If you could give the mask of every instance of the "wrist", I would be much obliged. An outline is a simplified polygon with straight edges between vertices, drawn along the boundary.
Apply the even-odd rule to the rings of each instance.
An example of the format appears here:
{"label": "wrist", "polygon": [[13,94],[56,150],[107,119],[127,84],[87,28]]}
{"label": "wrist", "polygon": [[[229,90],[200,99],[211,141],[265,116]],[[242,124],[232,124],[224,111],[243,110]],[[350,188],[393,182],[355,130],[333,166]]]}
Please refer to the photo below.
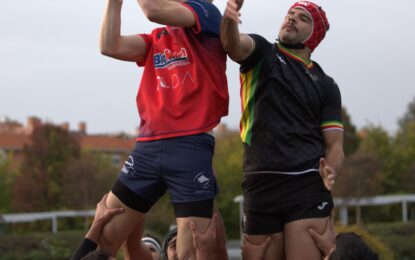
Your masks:
{"label": "wrist", "polygon": [[85,238],[87,238],[92,241],[98,243],[99,238],[101,231],[101,229],[96,227],[93,224],[90,229],[85,236]]}

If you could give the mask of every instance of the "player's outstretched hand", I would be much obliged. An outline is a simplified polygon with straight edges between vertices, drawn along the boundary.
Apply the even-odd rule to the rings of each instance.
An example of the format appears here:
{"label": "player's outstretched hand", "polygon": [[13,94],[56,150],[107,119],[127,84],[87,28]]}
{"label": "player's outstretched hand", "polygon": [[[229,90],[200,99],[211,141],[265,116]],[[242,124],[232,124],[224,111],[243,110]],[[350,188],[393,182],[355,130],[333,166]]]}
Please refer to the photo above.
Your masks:
{"label": "player's outstretched hand", "polygon": [[95,242],[98,242],[99,237],[104,226],[114,215],[124,212],[124,208],[108,208],[106,204],[106,200],[108,195],[108,193],[103,196],[101,200],[97,205],[93,222],[90,229],[87,234],[86,237],[90,239]]}
{"label": "player's outstretched hand", "polygon": [[244,0],[228,0],[226,10],[225,8],[224,17],[230,19],[239,24],[241,23],[240,17],[241,15],[239,11],[241,8],[243,4]]}
{"label": "player's outstretched hand", "polygon": [[257,245],[253,244],[249,242],[246,235],[244,235],[242,242],[242,257],[243,259],[254,260],[259,260],[263,259],[266,250],[268,246],[271,241],[271,237],[267,237],[263,242]]}

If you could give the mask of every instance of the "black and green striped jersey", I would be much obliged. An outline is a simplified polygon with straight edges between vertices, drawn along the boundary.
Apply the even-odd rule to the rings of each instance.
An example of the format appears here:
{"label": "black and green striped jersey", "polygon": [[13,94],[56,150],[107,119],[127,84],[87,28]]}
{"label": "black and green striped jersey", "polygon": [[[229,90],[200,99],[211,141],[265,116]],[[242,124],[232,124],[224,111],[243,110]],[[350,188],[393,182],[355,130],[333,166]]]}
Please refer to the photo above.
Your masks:
{"label": "black and green striped jersey", "polygon": [[338,130],[343,131],[341,116],[341,96],[338,86],[332,78],[326,75],[316,62],[306,62],[279,44],[272,44],[259,35],[250,35],[255,42],[255,49],[249,57],[240,63],[242,116],[240,124],[241,136],[245,146],[244,161],[244,174],[267,173],[275,173],[298,174],[313,171],[318,171],[319,160],[325,153],[326,149],[322,131]]}

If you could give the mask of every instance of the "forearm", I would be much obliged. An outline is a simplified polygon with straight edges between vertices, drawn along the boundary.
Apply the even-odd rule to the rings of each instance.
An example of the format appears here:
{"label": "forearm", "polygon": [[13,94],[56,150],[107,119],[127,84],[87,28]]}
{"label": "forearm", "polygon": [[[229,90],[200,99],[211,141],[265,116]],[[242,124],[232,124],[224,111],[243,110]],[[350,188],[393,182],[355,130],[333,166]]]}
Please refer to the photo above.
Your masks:
{"label": "forearm", "polygon": [[121,37],[120,33],[121,27],[121,14],[122,0],[107,0],[106,7],[103,18],[101,26],[100,37],[100,46],[101,52],[105,55],[111,54],[115,50],[119,47],[119,42]]}
{"label": "forearm", "polygon": [[239,48],[241,44],[239,29],[239,27],[237,23],[233,20],[229,18],[225,17],[223,17],[221,24],[220,32],[220,36],[222,44],[224,49],[232,59],[236,55]]}
{"label": "forearm", "polygon": [[332,145],[332,147],[327,148],[325,159],[326,159],[328,165],[335,170],[337,176],[339,173],[343,165],[344,157],[344,153],[342,143],[337,143]]}

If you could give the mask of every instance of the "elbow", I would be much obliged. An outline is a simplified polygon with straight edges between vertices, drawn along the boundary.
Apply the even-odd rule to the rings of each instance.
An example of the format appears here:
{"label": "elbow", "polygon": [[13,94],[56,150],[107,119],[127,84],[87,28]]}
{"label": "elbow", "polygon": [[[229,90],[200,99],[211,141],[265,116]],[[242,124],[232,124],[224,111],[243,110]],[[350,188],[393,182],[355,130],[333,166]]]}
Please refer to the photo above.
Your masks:
{"label": "elbow", "polygon": [[100,53],[105,56],[109,56],[110,54],[110,53],[109,49],[101,47],[100,48]]}
{"label": "elbow", "polygon": [[116,55],[117,51],[117,44],[115,43],[110,43],[104,42],[100,44],[100,53],[105,56],[114,57]]}
{"label": "elbow", "polygon": [[114,55],[114,51],[110,48],[102,47],[100,48],[100,52],[102,55],[112,57]]}
{"label": "elbow", "polygon": [[143,5],[142,8],[144,14],[149,21],[153,22],[157,22],[159,19],[161,11],[161,9],[158,5],[154,4],[153,5],[153,1],[149,1],[149,2]]}

